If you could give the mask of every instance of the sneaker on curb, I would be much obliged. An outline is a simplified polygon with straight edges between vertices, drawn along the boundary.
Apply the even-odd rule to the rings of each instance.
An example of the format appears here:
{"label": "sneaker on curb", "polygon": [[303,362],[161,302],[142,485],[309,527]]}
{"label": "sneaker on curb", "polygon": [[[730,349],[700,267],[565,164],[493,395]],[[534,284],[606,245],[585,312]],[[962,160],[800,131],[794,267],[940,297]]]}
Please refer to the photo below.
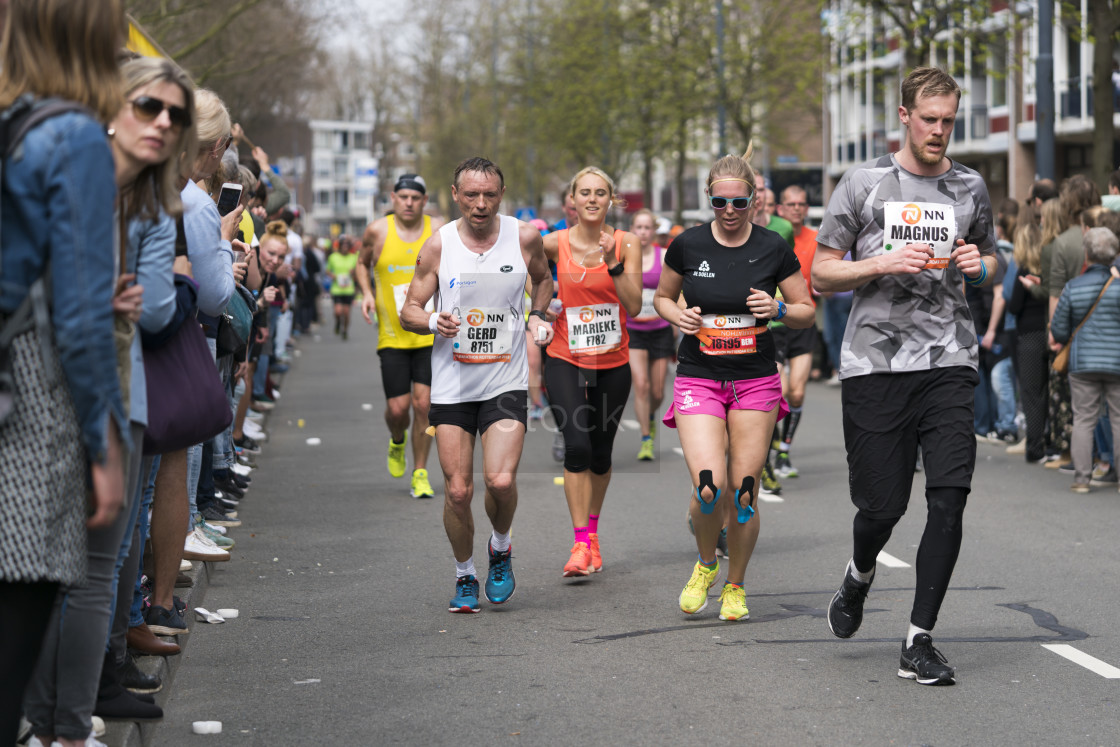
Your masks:
{"label": "sneaker on curb", "polygon": [[776,460],[776,472],[777,476],[783,479],[788,478],[795,478],[799,476],[798,470],[792,465],[788,452],[779,451]]}
{"label": "sneaker on curb", "polygon": [[219,505],[228,510],[234,510],[238,508],[241,500],[222,490],[216,490],[214,498]]}
{"label": "sneaker on curb", "polygon": [[202,534],[219,548],[228,551],[234,547],[235,541],[231,538],[225,536],[215,531],[216,528],[209,526],[202,521],[195,526]]}
{"label": "sneaker on curb", "polygon": [[1005,451],[1007,454],[1018,455],[1026,454],[1026,439],[1024,438],[1017,443],[1007,447]]}
{"label": "sneaker on curb", "polygon": [[198,523],[207,534],[215,534],[221,536],[226,536],[229,530],[225,527],[219,527],[210,524],[200,517]]}
{"label": "sneaker on curb", "polygon": [[179,572],[188,572],[193,570],[193,564],[188,560],[184,559],[180,561]]}
{"label": "sneaker on curb", "polygon": [[575,542],[571,550],[571,554],[570,558],[563,568],[563,577],[588,576],[592,571],[592,558],[589,546],[579,542]]}
{"label": "sneaker on curb", "polygon": [[1070,488],[1071,492],[1079,494],[1086,494],[1090,492],[1090,485],[1087,483],[1073,483]]}
{"label": "sneaker on curb", "polygon": [[215,562],[227,561],[231,558],[229,552],[221,549],[204,535],[201,530],[196,528],[186,536],[183,554],[185,559]]}
{"label": "sneaker on curb", "polygon": [[775,475],[772,465],[768,461],[764,463],[761,475],[761,480],[760,493],[766,495],[781,496],[781,486]]}
{"label": "sneaker on curb", "polygon": [[205,522],[214,526],[233,528],[240,527],[242,524],[241,520],[230,516],[226,513],[221,511],[214,506],[208,506],[200,512]]}
{"label": "sneaker on curb", "polygon": [[247,419],[259,424],[264,418],[264,414],[255,410],[249,409],[246,414]]}
{"label": "sneaker on curb", "polygon": [[907,649],[904,642],[897,674],[900,678],[912,679],[923,685],[955,685],[955,672],[941,652],[933,646],[931,635],[925,633],[921,633],[914,637],[914,644]]}
{"label": "sneaker on curb", "polygon": [[253,469],[253,467],[238,463],[233,465],[230,469],[237,474],[243,477],[246,477],[250,475]]}
{"label": "sneaker on curb", "polygon": [[468,575],[457,578],[455,595],[451,600],[449,606],[449,612],[460,613],[480,613],[479,598],[479,585],[475,576]]}
{"label": "sneaker on curb", "polygon": [[250,404],[250,408],[259,412],[267,412],[273,410],[276,404],[273,399],[267,396],[258,398],[254,398]]}
{"label": "sneaker on curb", "polygon": [[411,482],[410,495],[414,498],[434,498],[434,492],[428,478],[428,471],[425,469],[417,469],[413,471]]}
{"label": "sneaker on curb", "polygon": [[640,446],[637,456],[638,461],[652,461],[655,459],[654,442],[652,438],[648,439],[643,439]]}
{"label": "sneaker on curb", "polygon": [[719,572],[719,564],[717,559],[715,567],[710,569],[698,561],[695,564],[691,577],[682,591],[678,601],[682,611],[689,614],[694,614],[700,612],[707,606],[709,589],[715,582]]}
{"label": "sneaker on curb", "polygon": [[1114,468],[1108,465],[1106,470],[1102,470],[1098,474],[1098,469],[1094,469],[1090,482],[1090,484],[1099,486],[1104,485],[1116,485],[1118,481],[1116,472]]}
{"label": "sneaker on curb", "polygon": [[515,579],[511,564],[512,548],[504,552],[496,552],[488,542],[489,569],[485,585],[485,594],[488,601],[495,605],[504,603],[513,596],[515,589]]}
{"label": "sneaker on curb", "polygon": [[827,615],[828,625],[833,634],[840,638],[849,638],[857,632],[862,622],[864,602],[874,579],[875,569],[872,570],[872,579],[866,583],[858,581],[851,573],[849,565],[846,565],[843,581],[830,603]]}
{"label": "sneaker on curb", "polygon": [[405,474],[406,468],[406,455],[407,431],[401,443],[394,443],[391,438],[388,450],[387,462],[390,475],[395,478],[401,477]]}
{"label": "sneaker on curb", "polygon": [[106,726],[104,720],[97,716],[91,716],[92,730],[91,735],[96,738],[104,736],[106,732]]}
{"label": "sneaker on curb", "polygon": [[597,533],[589,533],[589,548],[591,555],[591,572],[596,573],[601,572],[603,567],[602,558],[600,549],[599,536]]}
{"label": "sneaker on curb", "polygon": [[242,430],[244,435],[248,436],[258,443],[267,441],[268,436],[261,426],[254,422],[247,419],[243,424]]}
{"label": "sneaker on curb", "polygon": [[745,587],[726,582],[720,595],[721,607],[719,618],[725,621],[732,621],[749,619],[749,611],[746,604]]}
{"label": "sneaker on curb", "polygon": [[554,461],[560,463],[564,461],[565,453],[565,444],[562,432],[558,431],[554,436],[554,437],[551,449],[552,453],[552,457]]}
{"label": "sneaker on curb", "polygon": [[243,431],[243,436],[239,439],[234,439],[233,442],[236,447],[243,450],[246,454],[258,455],[262,452],[259,445],[254,439],[250,437]]}
{"label": "sneaker on curb", "polygon": [[151,631],[157,635],[174,635],[185,634],[189,632],[185,622],[179,612],[174,609],[169,610],[153,604],[144,614],[145,622]]}

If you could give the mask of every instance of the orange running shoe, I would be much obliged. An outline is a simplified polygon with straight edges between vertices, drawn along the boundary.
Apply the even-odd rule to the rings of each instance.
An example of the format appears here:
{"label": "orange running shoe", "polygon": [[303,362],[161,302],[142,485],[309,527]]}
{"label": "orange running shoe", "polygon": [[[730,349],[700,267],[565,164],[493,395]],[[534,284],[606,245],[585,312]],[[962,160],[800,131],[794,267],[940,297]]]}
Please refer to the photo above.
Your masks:
{"label": "orange running shoe", "polygon": [[563,572],[563,577],[588,576],[592,571],[592,556],[588,545],[578,542],[573,545],[570,559],[564,567]]}
{"label": "orange running shoe", "polygon": [[589,534],[591,559],[591,572],[601,572],[603,567],[598,534],[596,533]]}

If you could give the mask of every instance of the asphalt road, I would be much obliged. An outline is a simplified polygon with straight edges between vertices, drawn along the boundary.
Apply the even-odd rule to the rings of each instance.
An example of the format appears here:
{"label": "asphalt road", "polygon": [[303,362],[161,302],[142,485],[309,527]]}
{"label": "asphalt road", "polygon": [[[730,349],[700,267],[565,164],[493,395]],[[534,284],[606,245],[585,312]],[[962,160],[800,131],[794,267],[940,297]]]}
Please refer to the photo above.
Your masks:
{"label": "asphalt road", "polygon": [[[812,384],[793,456],[802,476],[787,480],[781,502],[760,504],[762,534],[747,576],[750,622],[720,623],[716,599],[696,618],[682,614],[676,604],[696,554],[684,520],[688,483],[674,433],[662,427],[657,462],[637,464],[638,435],[632,428],[618,435],[614,477],[600,524],[605,570],[583,581],[560,577],[573,538],[547,430],[537,426],[529,432],[519,477],[520,503],[512,532],[518,592],[508,604],[474,615],[448,614],[455,569],[441,521],[442,500],[410,499],[407,480],[389,477],[375,336],[357,317],[351,339],[305,340],[270,420],[270,436],[243,510],[232,562],[214,566],[203,606],[239,608],[241,617],[218,626],[194,622],[161,722],[147,735],[149,744],[679,744],[689,742],[789,744],[1115,744],[1120,742],[1120,683],[1044,647],[1064,643],[1106,665],[1120,666],[1117,606],[1120,588],[1120,497],[1114,487],[1079,497],[1067,491],[1071,478],[1005,454],[1002,447],[981,443],[960,560],[934,638],[959,673],[956,687],[926,688],[895,676],[913,594],[914,568],[880,565],[862,629],[851,641],[832,638],[823,615],[850,553],[851,508],[840,427],[839,390]],[[924,524],[922,475],[917,475],[911,511],[898,526],[885,552],[911,565]],[[478,489],[476,563],[483,574],[488,530]],[[224,722],[219,736],[194,736],[190,724],[200,719]],[[432,482],[443,492],[433,448]]]}

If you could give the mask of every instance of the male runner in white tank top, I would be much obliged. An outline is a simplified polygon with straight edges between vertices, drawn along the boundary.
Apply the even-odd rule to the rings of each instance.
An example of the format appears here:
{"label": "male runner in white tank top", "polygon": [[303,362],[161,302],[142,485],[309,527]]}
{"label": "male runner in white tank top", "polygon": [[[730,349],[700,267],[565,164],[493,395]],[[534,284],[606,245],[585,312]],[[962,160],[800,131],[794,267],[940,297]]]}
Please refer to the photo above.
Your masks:
{"label": "male runner in white tank top", "polygon": [[[417,258],[417,266],[400,315],[403,329],[419,334],[436,334],[432,355],[432,387],[429,420],[436,429],[437,450],[445,481],[444,525],[456,560],[456,591],[448,609],[452,612],[479,612],[479,587],[473,560],[473,452],[476,432],[482,436],[486,507],[493,529],[488,545],[489,571],[484,590],[490,603],[501,604],[512,596],[515,586],[511,563],[510,531],[517,500],[515,478],[526,432],[528,375],[523,303],[526,275],[532,280],[529,336],[543,347],[552,339],[552,329],[543,316],[554,288],[538,229],[497,212],[505,189],[502,171],[487,159],[473,158],[458,164],[451,193],[463,217],[441,228],[426,241]],[[423,308],[436,295],[438,311],[430,312]]]}

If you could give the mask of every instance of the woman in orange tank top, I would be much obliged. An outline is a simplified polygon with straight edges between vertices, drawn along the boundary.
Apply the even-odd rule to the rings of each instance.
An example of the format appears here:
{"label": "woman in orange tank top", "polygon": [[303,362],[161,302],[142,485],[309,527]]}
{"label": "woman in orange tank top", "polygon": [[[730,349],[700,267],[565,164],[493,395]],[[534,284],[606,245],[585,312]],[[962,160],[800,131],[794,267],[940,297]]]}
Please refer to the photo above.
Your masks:
{"label": "woman in orange tank top", "polygon": [[578,215],[577,225],[544,237],[545,254],[557,265],[558,298],[563,304],[554,321],[554,338],[548,349],[543,372],[553,416],[565,439],[564,488],[576,539],[562,574],[566,577],[583,576],[602,570],[597,523],[610,479],[613,441],[629,395],[631,384],[626,319],[641,308],[641,244],[634,235],[605,225],[607,211],[616,202],[614,184],[606,174],[594,167],[585,168],[575,176],[568,187]]}

